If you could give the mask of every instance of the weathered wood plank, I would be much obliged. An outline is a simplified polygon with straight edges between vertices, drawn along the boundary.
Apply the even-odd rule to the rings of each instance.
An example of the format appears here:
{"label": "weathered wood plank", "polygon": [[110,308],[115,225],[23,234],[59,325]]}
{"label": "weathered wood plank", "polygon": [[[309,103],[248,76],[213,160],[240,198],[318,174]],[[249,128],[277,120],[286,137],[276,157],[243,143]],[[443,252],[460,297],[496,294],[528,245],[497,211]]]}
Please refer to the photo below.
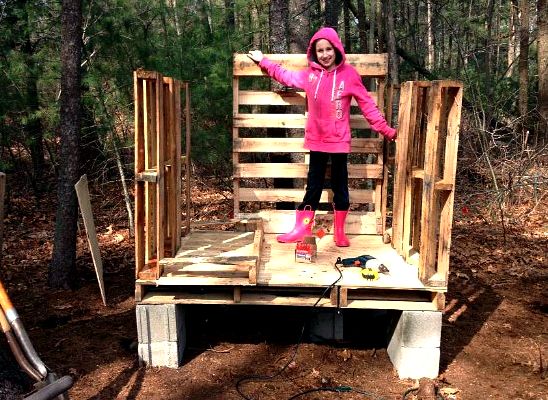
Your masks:
{"label": "weathered wood plank", "polygon": [[[265,234],[277,233],[275,234],[285,233],[294,225],[295,219],[295,215],[294,211],[286,210],[272,210],[266,209],[255,213],[241,213],[237,216],[243,219],[262,218]],[[350,212],[347,217],[345,225],[345,231],[349,234],[353,234],[376,235],[376,218],[374,212]],[[321,227],[329,232],[333,232],[333,215],[317,210],[315,219],[317,227]]]}
{"label": "weathered wood plank", "polygon": [[103,266],[97,236],[92,210],[88,186],[87,176],[84,174],[75,185],[79,206],[82,216],[90,250],[99,286],[101,297],[105,306],[107,305],[106,295],[103,274]]}
{"label": "weathered wood plank", "polygon": [[[235,178],[263,178],[267,177],[276,178],[306,178],[308,169],[308,165],[303,163],[241,163],[236,165],[233,173]],[[378,179],[382,178],[382,166],[375,164],[349,164],[348,171],[349,178],[361,178]],[[329,168],[325,176],[330,177]]]}
{"label": "weathered wood plank", "polygon": [[[309,151],[303,148],[304,138],[235,138],[233,144],[233,151],[242,153],[247,152],[260,152],[264,153],[277,152],[283,152],[287,153],[296,152],[300,153]],[[384,139],[353,138],[351,144],[351,153],[367,153],[378,154],[382,153]]]}
{"label": "weathered wood plank", "polygon": [[[240,188],[240,201],[280,202],[300,202],[304,196],[305,190],[303,189],[282,189],[272,188],[268,189],[264,188]],[[350,189],[350,203],[355,204],[374,203],[375,195],[375,191],[370,189]],[[320,199],[320,202],[325,203],[331,203],[333,200],[333,193],[329,190],[324,190]]]}
{"label": "weathered wood plank", "polygon": [[452,87],[444,86],[447,95],[445,99],[448,104],[447,128],[446,126],[447,135],[445,146],[443,180],[436,183],[436,189],[445,191],[445,193],[438,193],[441,199],[441,204],[439,238],[439,244],[437,258],[437,273],[441,278],[442,283],[448,281],[449,263],[454,202],[454,187],[456,172],[457,158],[461,113],[461,108],[463,92],[462,85],[456,85]]}
{"label": "weathered wood plank", "polygon": [[[306,122],[306,116],[303,114],[256,114],[238,113],[233,116],[233,126],[237,128],[287,128],[304,129]],[[369,129],[370,126],[366,119],[360,114],[355,114],[350,116],[350,127],[353,129]]]}
{"label": "weathered wood plank", "polygon": [[[271,91],[263,91],[241,90],[240,89],[237,101],[239,105],[276,105],[287,106],[291,105],[302,106],[306,105],[306,97],[304,92],[292,90],[278,91],[275,92]],[[372,91],[370,95],[377,104],[378,101],[378,92]],[[351,106],[358,106],[357,102],[353,97],[351,101]]]}
{"label": "weathered wood plank", "polygon": [[[155,105],[156,139],[155,158],[158,177],[158,183],[156,189],[155,209],[156,215],[156,223],[155,227],[156,241],[156,256],[157,260],[161,260],[165,254],[165,237],[164,230],[167,223],[166,219],[165,198],[165,185],[164,181],[165,161],[165,141],[166,135],[164,121],[164,109],[163,80],[157,79],[155,87]],[[161,266],[158,266],[158,272],[161,276]]]}
{"label": "weathered wood plank", "polygon": [[[133,78],[134,100],[134,132],[135,176],[145,169],[145,151],[144,126],[143,103],[143,87],[142,82],[138,77],[137,71],[134,71]],[[135,181],[135,261],[135,277],[137,278],[140,270],[144,268],[145,260],[145,191],[143,183]]]}
{"label": "weathered wood plank", "polygon": [[424,151],[424,173],[421,216],[421,233],[419,267],[419,277],[425,283],[436,271],[436,251],[438,247],[437,234],[439,215],[439,208],[436,199],[436,193],[434,189],[435,180],[438,175],[439,145],[439,135],[442,101],[441,96],[442,92],[438,82],[434,81],[428,92],[429,97],[428,108],[428,118],[426,136],[426,141]]}
{"label": "weathered wood plank", "polygon": [[[388,58],[387,54],[346,54],[346,60],[349,64],[353,65],[361,76],[380,77],[386,76],[388,68]],[[234,76],[260,76],[264,74],[260,68],[245,54],[234,54],[233,69]],[[265,54],[269,59],[280,64],[285,68],[291,70],[298,70],[308,67],[308,62],[306,59],[306,54]]]}

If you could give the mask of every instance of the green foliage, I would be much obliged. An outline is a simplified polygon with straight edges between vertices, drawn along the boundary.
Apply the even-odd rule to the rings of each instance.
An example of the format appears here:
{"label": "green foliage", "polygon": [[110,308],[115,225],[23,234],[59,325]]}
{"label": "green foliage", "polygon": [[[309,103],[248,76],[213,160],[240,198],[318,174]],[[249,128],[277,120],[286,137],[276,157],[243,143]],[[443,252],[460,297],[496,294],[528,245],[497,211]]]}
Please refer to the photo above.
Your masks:
{"label": "green foliage", "polygon": [[[225,2],[220,0],[205,1],[189,0],[146,2],[138,0],[85,0],[83,4],[84,51],[82,63],[84,120],[83,139],[92,138],[100,154],[100,163],[93,164],[109,171],[113,167],[114,143],[118,143],[128,170],[132,170],[133,71],[138,68],[156,71],[190,83],[192,118],[192,157],[194,162],[218,173],[229,174],[232,118],[232,54],[249,50],[254,34],[266,50],[269,2],[265,0],[235,0],[235,25],[229,27]],[[0,87],[4,88],[0,101],[0,134],[4,160],[7,146],[16,143],[26,147],[34,138],[29,136],[29,125],[38,123],[43,137],[54,151],[59,128],[60,54],[60,2],[5,0],[0,11]],[[515,117],[518,82],[515,73],[505,78],[510,13],[507,8],[497,6],[493,20],[498,24],[489,44],[485,10],[487,1],[465,2],[449,0],[444,2],[434,2],[433,28],[436,36],[436,65],[432,72],[441,78],[464,80],[466,95],[473,105],[495,120],[508,121]],[[424,66],[426,55],[426,2],[394,2],[396,42]],[[416,65],[404,61],[400,66],[400,81],[416,78]],[[531,62],[531,106],[535,105],[537,67],[533,47]],[[315,5],[307,3],[310,8],[312,29],[319,27],[324,19]],[[493,48],[493,68],[485,72],[486,48]],[[359,38],[356,20],[351,20],[350,41],[357,44]],[[37,104],[30,97],[32,85],[36,85],[38,96]],[[292,10],[297,13],[307,10]]]}

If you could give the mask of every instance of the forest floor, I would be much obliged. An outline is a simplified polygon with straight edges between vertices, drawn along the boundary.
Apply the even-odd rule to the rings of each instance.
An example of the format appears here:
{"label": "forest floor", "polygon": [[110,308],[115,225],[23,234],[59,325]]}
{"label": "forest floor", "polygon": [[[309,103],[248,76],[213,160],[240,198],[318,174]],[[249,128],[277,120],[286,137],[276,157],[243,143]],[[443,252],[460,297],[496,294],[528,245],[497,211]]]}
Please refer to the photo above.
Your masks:
{"label": "forest floor", "polygon": [[[3,261],[0,276],[40,356],[50,368],[60,374],[70,374],[76,382],[70,392],[72,399],[273,399],[400,399],[417,382],[399,379],[391,364],[385,348],[365,332],[374,332],[377,315],[356,313],[345,316],[345,340],[337,343],[319,343],[306,340],[299,344],[294,360],[276,378],[244,382],[239,388],[245,395],[239,394],[235,384],[242,378],[252,375],[276,375],[292,358],[307,314],[304,310],[270,307],[254,307],[204,306],[190,308],[187,316],[188,338],[183,365],[177,369],[140,367],[138,362],[134,293],[134,244],[128,233],[124,204],[116,187],[101,186],[92,190],[92,201],[103,263],[108,307],[103,306],[82,224],[78,237],[77,286],[74,291],[48,290],[46,284],[53,243],[55,196],[46,197],[38,204],[21,189],[12,187],[5,219]],[[440,374],[436,381],[440,396],[446,399],[548,399],[547,361],[548,357],[548,284],[548,209],[545,198],[532,212],[530,207],[514,208],[518,218],[503,231],[500,224],[490,224],[481,216],[486,210],[462,204],[457,198],[452,243],[449,288],[443,320]],[[192,189],[196,219],[222,219],[228,215],[232,206],[230,191],[222,192],[216,182],[201,183]],[[310,388],[349,385],[356,390],[346,393],[316,392],[297,396]],[[413,399],[415,395],[411,390],[405,399]]]}

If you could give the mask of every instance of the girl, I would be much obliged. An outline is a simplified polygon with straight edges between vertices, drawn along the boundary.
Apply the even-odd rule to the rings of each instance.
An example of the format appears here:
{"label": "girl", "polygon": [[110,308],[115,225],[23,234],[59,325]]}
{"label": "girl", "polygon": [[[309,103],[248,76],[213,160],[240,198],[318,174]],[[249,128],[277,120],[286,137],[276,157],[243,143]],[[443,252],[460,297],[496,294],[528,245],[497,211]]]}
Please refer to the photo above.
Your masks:
{"label": "girl", "polygon": [[350,116],[351,98],[355,98],[364,116],[374,130],[381,133],[389,140],[396,139],[396,130],[389,126],[365,88],[357,71],[351,66],[345,63],[345,52],[341,41],[334,29],[326,27],[316,32],[311,39],[307,50],[308,68],[300,71],[290,71],[269,60],[258,50],[249,51],[248,56],[260,66],[268,75],[284,85],[301,89],[306,92],[308,116],[305,128],[304,148],[310,150],[310,159],[305,196],[296,211],[296,223],[291,232],[277,236],[278,242],[289,243],[302,241],[304,236],[311,236],[315,212],[319,204],[323,188],[328,160],[331,158],[331,186],[334,196],[334,241],[338,247],[347,247],[350,243],[343,229],[350,205],[349,198],[347,160],[351,145]]}

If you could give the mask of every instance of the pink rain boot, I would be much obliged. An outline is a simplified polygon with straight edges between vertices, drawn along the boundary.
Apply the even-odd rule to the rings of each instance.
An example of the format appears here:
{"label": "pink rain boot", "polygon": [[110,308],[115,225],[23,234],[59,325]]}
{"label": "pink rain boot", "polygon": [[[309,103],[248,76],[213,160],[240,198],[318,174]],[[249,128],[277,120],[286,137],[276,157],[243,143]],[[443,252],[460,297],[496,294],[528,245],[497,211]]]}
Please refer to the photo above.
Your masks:
{"label": "pink rain boot", "polygon": [[294,228],[288,233],[277,236],[277,241],[283,243],[294,243],[303,240],[304,236],[312,236],[312,227],[314,223],[314,219],[315,211],[311,210],[310,206],[306,206],[304,210],[296,210],[296,220]]}
{"label": "pink rain boot", "polygon": [[345,227],[345,222],[348,212],[349,211],[340,211],[334,210],[334,239],[336,246],[341,247],[346,247],[350,246],[350,242],[345,234],[344,225]]}

